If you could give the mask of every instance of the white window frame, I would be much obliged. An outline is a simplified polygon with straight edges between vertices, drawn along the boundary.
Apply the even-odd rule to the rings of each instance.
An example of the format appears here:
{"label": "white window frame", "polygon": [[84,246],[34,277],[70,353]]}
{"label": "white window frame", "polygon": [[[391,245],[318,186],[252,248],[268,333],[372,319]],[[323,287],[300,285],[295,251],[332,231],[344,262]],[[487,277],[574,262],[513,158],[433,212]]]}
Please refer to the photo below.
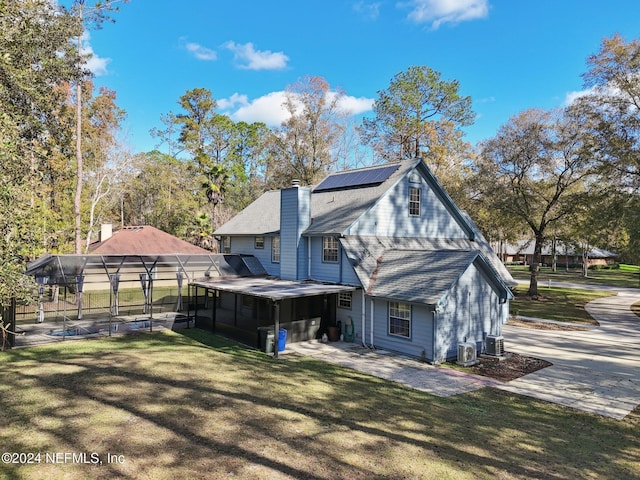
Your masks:
{"label": "white window frame", "polygon": [[223,236],[221,240],[221,253],[231,253],[231,237],[229,236]]}
{"label": "white window frame", "polygon": [[410,304],[399,302],[394,302],[388,301],[388,335],[409,339],[411,338],[412,316],[412,309]]}
{"label": "white window frame", "polygon": [[280,251],[280,236],[273,236],[272,238],[271,253],[271,259],[272,263],[280,263],[281,252]]}
{"label": "white window frame", "polygon": [[339,292],[338,295],[338,305],[337,303],[338,308],[348,309],[351,310],[352,308],[352,292],[348,291],[349,292]]}
{"label": "white window frame", "polygon": [[323,263],[338,263],[339,257],[339,245],[338,241],[335,237],[331,236],[324,236],[322,242],[323,240]]}
{"label": "white window frame", "polygon": [[410,216],[420,216],[421,210],[421,188],[417,187],[410,186],[408,191],[409,205],[408,203],[409,213]]}
{"label": "white window frame", "polygon": [[264,249],[264,244],[265,240],[264,236],[258,236],[254,237],[254,248],[257,249]]}

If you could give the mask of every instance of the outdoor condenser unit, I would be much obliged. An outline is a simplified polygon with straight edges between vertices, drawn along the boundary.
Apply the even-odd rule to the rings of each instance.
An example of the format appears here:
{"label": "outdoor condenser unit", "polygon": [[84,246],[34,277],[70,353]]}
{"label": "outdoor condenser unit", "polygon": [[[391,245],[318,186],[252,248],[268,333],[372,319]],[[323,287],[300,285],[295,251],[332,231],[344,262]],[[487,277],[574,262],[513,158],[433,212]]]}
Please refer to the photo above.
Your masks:
{"label": "outdoor condenser unit", "polygon": [[466,342],[458,344],[458,348],[457,363],[463,366],[468,366],[473,365],[477,363],[476,351],[476,347],[475,343]]}
{"label": "outdoor condenser unit", "polygon": [[504,340],[503,336],[488,335],[486,338],[486,354],[496,356],[504,356]]}

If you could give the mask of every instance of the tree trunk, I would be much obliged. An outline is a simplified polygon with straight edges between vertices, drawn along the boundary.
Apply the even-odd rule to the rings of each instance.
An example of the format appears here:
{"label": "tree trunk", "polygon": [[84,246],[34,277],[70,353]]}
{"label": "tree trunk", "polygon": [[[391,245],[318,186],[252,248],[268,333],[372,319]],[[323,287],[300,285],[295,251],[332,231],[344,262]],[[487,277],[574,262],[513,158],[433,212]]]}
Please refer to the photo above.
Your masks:
{"label": "tree trunk", "polygon": [[541,259],[541,252],[544,240],[544,236],[541,232],[537,232],[535,237],[535,241],[534,252],[532,256],[532,260],[530,266],[530,284],[529,288],[528,295],[533,298],[538,298],[538,272]]}
{"label": "tree trunk", "polygon": [[[82,101],[81,96],[82,92],[81,79],[78,78],[76,88],[76,149],[77,171],[77,182],[74,202],[75,232],[75,254],[81,254],[81,205],[83,177],[83,161],[82,154],[81,131],[82,133],[81,118],[82,112],[81,107]],[[78,36],[78,51],[81,52],[81,40]]]}

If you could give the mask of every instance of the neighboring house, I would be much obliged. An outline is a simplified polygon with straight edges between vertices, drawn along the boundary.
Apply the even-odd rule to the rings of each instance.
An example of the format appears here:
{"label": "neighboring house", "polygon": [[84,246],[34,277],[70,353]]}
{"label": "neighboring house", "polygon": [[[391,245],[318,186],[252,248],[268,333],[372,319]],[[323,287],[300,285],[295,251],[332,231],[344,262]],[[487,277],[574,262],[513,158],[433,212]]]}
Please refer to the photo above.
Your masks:
{"label": "neighboring house", "polygon": [[[503,244],[500,255],[506,263],[520,263],[529,266],[532,262],[535,244],[535,240],[532,239],[526,240],[519,241],[514,244]],[[575,246],[567,244],[559,240],[556,243],[555,253],[557,265],[582,265],[584,259],[581,251],[577,251]],[[613,264],[617,261],[618,255],[609,251],[595,247],[591,247],[588,252],[588,266],[601,265],[609,265]],[[541,254],[541,263],[544,265],[552,265],[554,255],[552,241],[550,240],[544,243]]]}
{"label": "neighboring house", "polygon": [[[472,342],[483,352],[487,335],[500,335],[508,316],[511,293],[509,289],[515,282],[470,218],[457,207],[424,163],[420,159],[331,174],[315,187],[292,186],[283,190],[267,192],[216,231],[222,252],[255,256],[270,276],[251,286],[251,281],[232,281],[220,278],[195,283],[214,293],[220,309],[232,312],[235,327],[252,329],[281,320],[294,327],[297,321],[307,321],[305,328],[319,324],[318,336],[330,325],[340,322],[345,333],[350,335],[349,324],[353,327],[356,342],[426,359],[436,363],[456,356],[459,342]],[[319,288],[303,295],[302,288]]]}

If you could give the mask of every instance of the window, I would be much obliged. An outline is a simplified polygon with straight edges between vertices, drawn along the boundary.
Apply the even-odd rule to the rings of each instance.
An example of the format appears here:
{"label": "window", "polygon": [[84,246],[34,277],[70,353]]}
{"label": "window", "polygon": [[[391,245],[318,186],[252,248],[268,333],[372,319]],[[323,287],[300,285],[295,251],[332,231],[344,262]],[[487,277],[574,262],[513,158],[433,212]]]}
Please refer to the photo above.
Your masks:
{"label": "window", "polygon": [[411,307],[410,305],[398,302],[389,302],[389,310],[388,314],[389,324],[389,334],[403,337],[410,338],[411,326]]}
{"label": "window", "polygon": [[264,237],[262,236],[256,236],[254,239],[254,248],[257,249],[264,249]]}
{"label": "window", "polygon": [[271,257],[273,263],[279,263],[280,261],[280,238],[279,236],[275,236],[273,237],[272,238],[272,246]]}
{"label": "window", "polygon": [[231,253],[231,238],[228,236],[223,236],[221,240],[221,253]]}
{"label": "window", "polygon": [[409,216],[420,216],[420,188],[414,187],[409,187]]}
{"label": "window", "polygon": [[339,308],[350,309],[352,308],[352,292],[340,292],[338,295],[338,306]]}
{"label": "window", "polygon": [[332,237],[323,237],[323,262],[338,262],[338,242],[336,238]]}

